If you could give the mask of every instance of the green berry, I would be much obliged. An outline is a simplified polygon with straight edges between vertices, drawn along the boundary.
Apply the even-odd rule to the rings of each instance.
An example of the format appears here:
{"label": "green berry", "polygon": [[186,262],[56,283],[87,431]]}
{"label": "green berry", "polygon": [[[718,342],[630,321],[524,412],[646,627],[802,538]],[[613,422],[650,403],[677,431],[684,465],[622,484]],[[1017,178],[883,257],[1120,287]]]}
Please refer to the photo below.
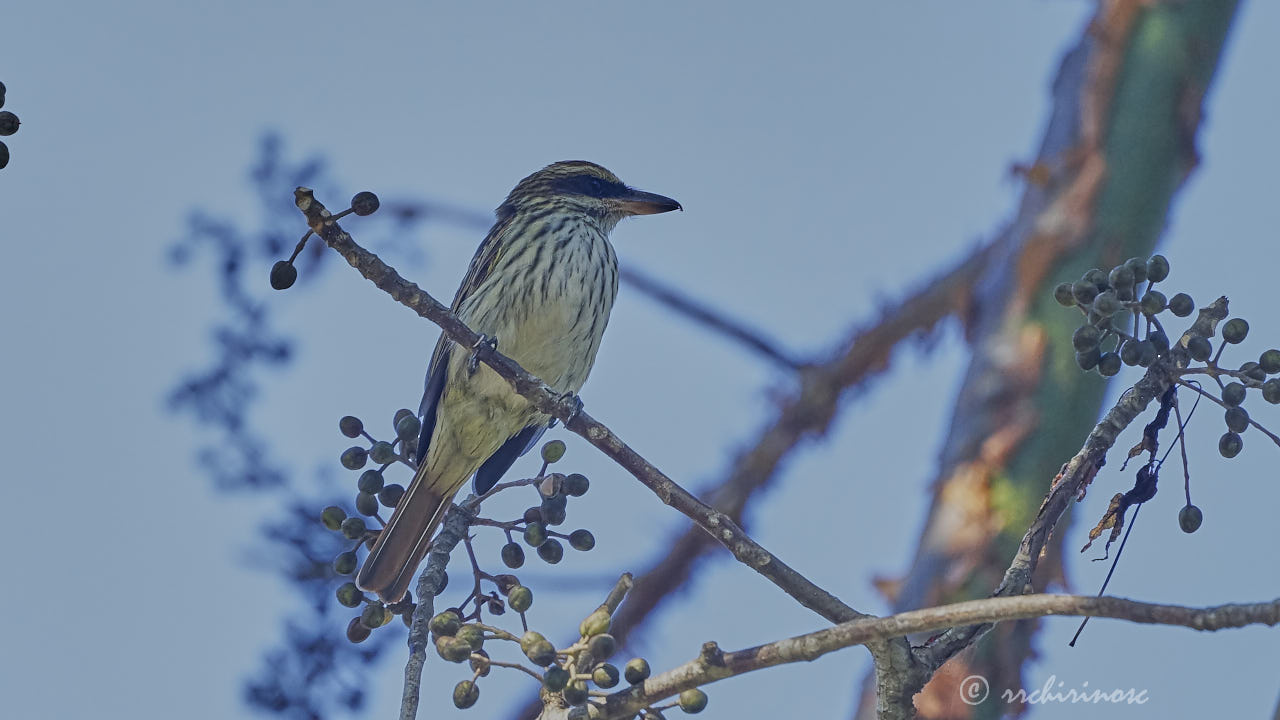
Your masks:
{"label": "green berry", "polygon": [[1266,373],[1261,367],[1259,363],[1250,361],[1241,365],[1239,371],[1247,377],[1255,380],[1261,382],[1266,380]]}
{"label": "green berry", "polygon": [[1167,300],[1164,294],[1156,290],[1152,290],[1145,293],[1140,300],[1140,304],[1142,312],[1148,315],[1156,315],[1164,311],[1167,307]]}
{"label": "green berry", "polygon": [[1232,432],[1228,432],[1221,437],[1219,443],[1219,451],[1222,456],[1229,459],[1235,457],[1242,450],[1243,444],[1242,439],[1239,434]]}
{"label": "green berry", "polygon": [[480,650],[483,646],[484,641],[483,630],[477,625],[471,623],[460,626],[454,637],[468,642],[472,651]]}
{"label": "green berry", "polygon": [[608,689],[617,685],[620,679],[620,673],[616,667],[607,663],[601,663],[595,667],[592,673],[592,681],[599,687],[603,689]]}
{"label": "green berry", "polygon": [[1228,408],[1225,412],[1224,418],[1227,428],[1234,433],[1242,433],[1248,428],[1250,419],[1247,411],[1240,406]]}
{"label": "green berry", "polygon": [[1201,527],[1203,519],[1203,514],[1200,508],[1192,504],[1188,504],[1181,509],[1178,518],[1180,527],[1184,533],[1194,533]]}
{"label": "green berry", "polygon": [[1092,305],[1093,310],[1103,317],[1109,317],[1119,312],[1122,308],[1121,300],[1114,291],[1107,290],[1101,293],[1095,299]]}
{"label": "green berry", "polygon": [[356,509],[361,515],[372,516],[378,511],[378,500],[376,496],[372,494],[364,492],[357,493],[355,503]]}
{"label": "green berry", "polygon": [[501,559],[505,566],[512,569],[516,569],[522,567],[525,561],[525,554],[522,547],[517,543],[511,542],[504,545],[501,550]]}
{"label": "green berry", "polygon": [[447,610],[433,616],[429,622],[428,628],[432,634],[439,637],[450,636],[455,635],[461,626],[461,621],[459,615],[452,610]]}
{"label": "green berry", "polygon": [[367,452],[364,447],[355,446],[349,448],[342,453],[340,457],[340,461],[343,466],[350,470],[359,470],[364,466],[367,460]]}
{"label": "green berry", "polygon": [[467,640],[451,636],[438,636],[434,642],[438,653],[445,661],[456,663],[461,663],[468,660],[472,652],[472,645]]}
{"label": "green berry", "polygon": [[394,508],[403,496],[405,491],[402,485],[396,483],[386,485],[378,494],[379,502],[384,506],[390,508]]}
{"label": "green berry", "polygon": [[1194,302],[1188,294],[1184,293],[1178,293],[1169,299],[1168,308],[1176,317],[1187,317],[1194,311],[1195,307]]}
{"label": "green berry", "polygon": [[569,537],[570,546],[579,551],[588,551],[594,548],[596,543],[595,539],[592,533],[585,529],[579,529],[572,532]]}
{"label": "green berry", "polygon": [[1153,255],[1148,260],[1146,264],[1146,271],[1148,280],[1152,282],[1160,282],[1164,280],[1168,277],[1170,270],[1170,266],[1168,261],[1163,255]]}
{"label": "green berry", "polygon": [[567,516],[564,501],[563,503],[564,496],[559,496],[561,502],[552,502],[552,497],[545,501],[541,509],[544,524],[550,526],[554,526],[562,524],[566,520]]}
{"label": "green berry", "polygon": [[385,624],[386,616],[386,608],[380,603],[374,602],[366,605],[361,615],[361,623],[372,630]]}
{"label": "green berry", "polygon": [[1073,291],[1073,284],[1069,282],[1065,282],[1056,286],[1054,290],[1054,298],[1059,304],[1068,307],[1072,307],[1077,304]]}
{"label": "green berry", "polygon": [[1096,367],[1101,357],[1101,353],[1099,348],[1095,347],[1088,351],[1076,353],[1076,362],[1081,369],[1086,371],[1091,370]]}
{"label": "green berry", "polygon": [[374,494],[378,493],[382,488],[384,484],[383,474],[378,470],[374,469],[370,469],[363,472],[358,480],[357,486],[359,491],[363,493]]}
{"label": "green berry", "polygon": [[1243,384],[1236,382],[1230,382],[1224,388],[1222,394],[1222,399],[1224,404],[1229,407],[1235,407],[1240,405],[1244,401],[1246,394],[1246,390]]}
{"label": "green berry", "polygon": [[[461,709],[466,709],[471,707],[478,701],[479,695],[479,689],[475,682],[470,680],[465,680],[459,682],[455,687],[453,693],[453,701],[456,708]],[[360,214],[369,214],[367,213],[357,213]]]}
{"label": "green berry", "polygon": [[612,656],[616,650],[616,639],[611,635],[606,633],[591,636],[588,642],[588,650],[596,660],[604,660]]}
{"label": "green berry", "polygon": [[570,675],[568,671],[561,667],[557,666],[552,666],[545,671],[543,678],[543,684],[546,689],[551,692],[558,692],[562,690],[567,686],[570,679]]}
{"label": "green berry", "polygon": [[394,449],[391,444],[385,441],[379,441],[374,443],[368,452],[369,456],[375,463],[383,465],[390,464],[396,460],[396,455]]}
{"label": "green berry", "polygon": [[1090,305],[1099,293],[1098,287],[1093,283],[1086,280],[1081,280],[1072,284],[1072,293],[1078,305]]}
{"label": "green berry", "polygon": [[1110,377],[1116,375],[1120,370],[1122,366],[1122,362],[1120,356],[1114,352],[1109,352],[1101,355],[1098,362],[1097,367],[1100,374],[1105,377]]}
{"label": "green berry", "polygon": [[1142,258],[1134,257],[1127,260],[1124,264],[1130,271],[1133,275],[1135,284],[1147,281],[1147,261]]}
{"label": "green berry", "polygon": [[1102,332],[1096,327],[1092,325],[1083,325],[1075,330],[1072,337],[1072,346],[1079,352],[1086,352],[1097,347],[1102,337]]}
{"label": "green berry", "polygon": [[589,488],[590,483],[587,477],[579,473],[573,473],[564,478],[561,488],[564,494],[569,496],[578,497],[585,495]]}
{"label": "green berry", "polygon": [[1111,270],[1108,277],[1108,283],[1112,288],[1117,289],[1131,288],[1134,284],[1136,279],[1132,270],[1128,265],[1119,265]]}
{"label": "green berry", "polygon": [[695,714],[700,712],[706,707],[708,700],[706,693],[696,687],[688,690],[683,691],[679,696],[678,704],[681,710],[690,714]]}
{"label": "green berry", "polygon": [[611,624],[611,614],[603,607],[594,611],[580,623],[580,635],[588,638],[608,632]]}
{"label": "green berry", "polygon": [[1212,354],[1213,349],[1211,342],[1206,338],[1199,336],[1194,336],[1189,339],[1186,346],[1188,353],[1193,360],[1200,361],[1206,361]]}
{"label": "green berry", "polygon": [[1137,365],[1140,357],[1140,349],[1138,341],[1128,340],[1122,344],[1119,355],[1124,365],[1133,366]]}
{"label": "green berry", "polygon": [[356,540],[362,538],[367,530],[366,525],[363,519],[358,517],[349,517],[341,523],[341,531],[345,537],[352,540]]}
{"label": "green berry", "polygon": [[346,607],[351,608],[359,606],[364,600],[363,594],[353,582],[347,582],[340,586],[336,592],[336,596],[339,603]]}
{"label": "green berry", "polygon": [[526,527],[523,534],[525,542],[532,547],[539,547],[548,541],[546,530],[543,524],[538,522],[529,522]]}
{"label": "green berry", "polygon": [[339,554],[335,559],[333,564],[333,568],[336,573],[340,575],[348,575],[354,572],[358,564],[358,560],[354,551],[348,551]]}
{"label": "green berry", "polygon": [[564,550],[562,545],[557,539],[548,539],[537,547],[537,553],[539,557],[549,564],[558,564],[563,558]]}
{"label": "green berry", "polygon": [[1259,365],[1266,374],[1275,374],[1280,373],[1280,350],[1275,349],[1271,349],[1262,353],[1259,359]]}
{"label": "green berry", "polygon": [[347,627],[346,634],[348,640],[353,643],[359,643],[370,637],[371,630],[362,623],[360,617],[356,617],[351,619]]}
{"label": "green berry", "polygon": [[415,415],[410,414],[401,418],[396,422],[394,427],[397,437],[404,442],[409,442],[418,437],[421,427],[421,423]]}
{"label": "green berry", "polygon": [[[554,646],[538,633],[529,630],[521,639],[522,650],[528,659],[538,666],[547,667],[556,661],[556,654]],[[530,640],[531,634],[537,637]]]}
{"label": "green berry", "polygon": [[569,683],[562,692],[565,702],[571,706],[584,704],[588,697],[588,689],[586,683],[581,680],[574,680]]}
{"label": "green berry", "polygon": [[648,662],[642,658],[633,658],[624,665],[624,678],[629,684],[634,685],[641,683],[649,677],[651,671]]}
{"label": "green berry", "polygon": [[330,530],[336,531],[340,529],[342,522],[347,518],[346,513],[342,508],[335,506],[329,506],[324,509],[321,516],[322,522],[325,527]]}
{"label": "green berry", "polygon": [[282,260],[274,263],[269,274],[269,282],[271,287],[276,290],[285,290],[295,284],[298,274],[296,267],[290,261]]}
{"label": "green berry", "polygon": [[352,416],[345,416],[340,419],[339,426],[341,433],[345,436],[353,439],[359,437],[363,431],[363,426],[362,422],[359,418]]}
{"label": "green berry", "polygon": [[1271,404],[1280,404],[1280,379],[1273,379],[1267,381],[1262,384],[1262,396],[1265,401]]}
{"label": "green berry", "polygon": [[1246,338],[1249,328],[1248,322],[1241,318],[1232,318],[1225,323],[1222,330],[1222,336],[1224,341],[1231,344],[1237,344],[1241,342]]}
{"label": "green berry", "polygon": [[512,610],[519,613],[523,613],[529,610],[533,601],[533,596],[532,592],[528,587],[521,585],[517,585],[508,592],[508,602]]}
{"label": "green berry", "polygon": [[566,449],[565,443],[561,440],[553,440],[544,444],[541,450],[541,454],[543,461],[549,464],[557,462],[564,456]]}

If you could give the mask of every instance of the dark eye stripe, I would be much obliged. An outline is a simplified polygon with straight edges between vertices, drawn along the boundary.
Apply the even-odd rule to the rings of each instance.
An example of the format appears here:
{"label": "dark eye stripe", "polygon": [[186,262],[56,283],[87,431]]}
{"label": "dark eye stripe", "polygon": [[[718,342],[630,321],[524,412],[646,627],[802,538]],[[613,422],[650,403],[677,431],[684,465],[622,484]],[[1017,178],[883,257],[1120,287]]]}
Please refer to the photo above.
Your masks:
{"label": "dark eye stripe", "polygon": [[553,183],[555,189],[563,193],[569,193],[601,198],[619,197],[627,192],[626,186],[621,183],[609,181],[593,175],[585,174],[556,179]]}

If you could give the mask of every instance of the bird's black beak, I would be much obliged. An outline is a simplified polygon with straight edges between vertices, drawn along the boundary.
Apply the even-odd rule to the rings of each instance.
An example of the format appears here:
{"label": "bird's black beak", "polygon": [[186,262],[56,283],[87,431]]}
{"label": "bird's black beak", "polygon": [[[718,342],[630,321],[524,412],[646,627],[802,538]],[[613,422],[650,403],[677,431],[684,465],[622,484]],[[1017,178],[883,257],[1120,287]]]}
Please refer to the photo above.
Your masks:
{"label": "bird's black beak", "polygon": [[656,214],[683,209],[680,203],[668,197],[656,194],[633,189],[628,189],[627,193],[618,197],[614,200],[622,210],[631,215],[639,215]]}

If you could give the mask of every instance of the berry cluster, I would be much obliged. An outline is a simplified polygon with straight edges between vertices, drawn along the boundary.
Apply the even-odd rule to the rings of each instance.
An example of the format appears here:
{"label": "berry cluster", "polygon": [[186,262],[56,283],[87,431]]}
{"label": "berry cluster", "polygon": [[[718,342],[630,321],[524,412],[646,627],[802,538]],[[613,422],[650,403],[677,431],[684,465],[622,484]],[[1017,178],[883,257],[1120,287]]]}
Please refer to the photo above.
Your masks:
{"label": "berry cluster", "polygon": [[[0,111],[0,137],[5,137],[15,134],[20,125],[20,122],[17,116],[13,113],[9,111]],[[8,147],[4,142],[0,141],[0,170],[7,166],[10,156]],[[5,105],[6,88],[4,84],[0,82],[0,108]]]}
{"label": "berry cluster", "polygon": [[[1172,353],[1171,342],[1158,317],[1166,311],[1179,318],[1189,317],[1197,308],[1191,296],[1180,292],[1168,298],[1153,286],[1169,277],[1170,263],[1162,255],[1153,255],[1148,259],[1132,258],[1108,271],[1092,268],[1077,281],[1058,284],[1053,295],[1062,306],[1079,308],[1085,322],[1071,335],[1077,364],[1086,371],[1096,369],[1103,377],[1116,375],[1124,365],[1147,367]],[[1251,425],[1263,430],[1242,406],[1251,390],[1269,404],[1280,404],[1280,377],[1268,377],[1280,375],[1280,349],[1265,350],[1256,361],[1248,361],[1231,370],[1220,362],[1227,346],[1241,344],[1249,334],[1249,323],[1240,317],[1228,319],[1219,326],[1221,341],[1215,349],[1213,341],[1201,334],[1189,333],[1180,340],[1186,350],[1171,367],[1177,385],[1192,389],[1223,406],[1226,431],[1219,439],[1218,450],[1224,458],[1234,458],[1243,448],[1242,434]],[[1188,489],[1188,501],[1179,514],[1179,526],[1187,533],[1195,532],[1203,522],[1203,512],[1190,502]],[[1187,375],[1208,375],[1218,386],[1218,396],[1204,390]],[[1218,318],[1225,316],[1225,298],[1222,311]]]}
{"label": "berry cluster", "polygon": [[[492,665],[513,665],[494,662],[484,648],[485,641],[497,640],[517,644],[525,658],[535,666],[542,669],[541,676],[542,686],[547,693],[558,694],[571,709],[569,718],[589,718],[599,709],[588,703],[592,685],[599,690],[613,689],[622,680],[635,687],[650,677],[650,665],[642,658],[633,658],[621,669],[607,661],[617,650],[617,642],[610,633],[611,615],[608,606],[601,606],[580,623],[580,638],[571,645],[559,650],[541,633],[529,629],[518,637],[501,629],[480,623],[464,623],[456,610],[447,610],[430,619],[429,626],[437,652],[444,660],[455,663],[469,662],[472,673],[471,679],[459,682],[453,690],[453,702],[457,708],[470,708],[479,698],[478,680],[488,675]],[[682,692],[677,702],[667,707],[677,706],[687,713],[698,713],[706,707],[707,695],[697,688]],[[647,709],[658,718],[663,707]],[[529,674],[538,676],[538,672],[520,665]]]}
{"label": "berry cluster", "polygon": [[[1096,369],[1101,375],[1109,377],[1118,373],[1122,365],[1149,367],[1160,355],[1169,352],[1171,342],[1156,316],[1167,310],[1178,317],[1187,317],[1196,309],[1190,296],[1181,292],[1169,298],[1152,286],[1168,277],[1170,266],[1164,256],[1154,255],[1148,260],[1133,258],[1107,272],[1100,269],[1091,269],[1074,283],[1064,282],[1055,288],[1054,297],[1063,306],[1080,308],[1086,322],[1071,336],[1077,363],[1085,371]],[[1114,347],[1109,351],[1104,350],[1108,340],[1114,338]],[[1145,337],[1140,337],[1139,327],[1145,318]],[[1139,285],[1148,283],[1139,297]],[[1132,332],[1127,331],[1132,318]]]}

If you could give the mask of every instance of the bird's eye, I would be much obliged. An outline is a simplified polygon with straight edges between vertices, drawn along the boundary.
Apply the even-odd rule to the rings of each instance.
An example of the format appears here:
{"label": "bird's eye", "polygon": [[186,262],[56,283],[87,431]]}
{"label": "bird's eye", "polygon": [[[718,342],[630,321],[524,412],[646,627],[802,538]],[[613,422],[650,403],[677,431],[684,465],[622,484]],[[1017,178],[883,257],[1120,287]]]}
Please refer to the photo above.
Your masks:
{"label": "bird's eye", "polygon": [[590,193],[596,196],[602,196],[604,192],[604,184],[602,180],[592,177],[589,182]]}

